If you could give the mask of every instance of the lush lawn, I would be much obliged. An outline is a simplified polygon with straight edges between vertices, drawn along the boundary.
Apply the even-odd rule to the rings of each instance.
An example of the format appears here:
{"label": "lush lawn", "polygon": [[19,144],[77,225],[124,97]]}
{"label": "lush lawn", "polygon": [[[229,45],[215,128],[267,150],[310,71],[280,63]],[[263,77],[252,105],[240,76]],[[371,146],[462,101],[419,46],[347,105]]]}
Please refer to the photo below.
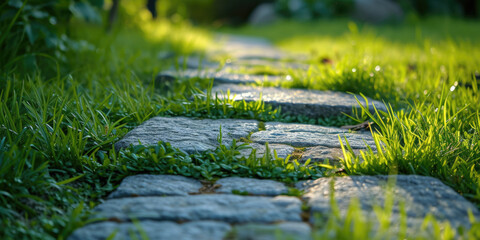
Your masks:
{"label": "lush lawn", "polygon": [[[211,84],[207,78],[167,84],[155,82],[155,73],[174,64],[175,59],[161,57],[171,52],[179,56],[201,51],[211,44],[211,30],[201,29],[182,22],[159,21],[154,23],[132,13],[131,20],[105,36],[103,28],[73,20],[71,35],[74,39],[86,40],[61,57],[37,55],[45,60],[37,69],[25,67],[26,61],[17,60],[10,65],[17,67],[1,73],[0,80],[0,209],[1,218],[0,239],[64,239],[76,228],[86,223],[88,212],[126,176],[139,173],[167,173],[210,179],[231,175],[271,178],[289,182],[334,174],[330,167],[318,164],[306,166],[269,156],[260,159],[239,157],[236,153],[241,143],[221,147],[214,151],[190,156],[165,144],[147,148],[141,146],[114,152],[113,146],[128,130],[154,116],[185,116],[209,118],[250,118],[265,121],[300,121],[336,125],[352,122],[346,119],[300,119],[286,115],[260,102],[244,104],[226,100],[213,100],[208,96],[192,95]],[[307,23],[283,22],[271,27],[234,29],[219,29],[225,32],[265,36],[286,50],[310,54],[308,62],[313,66],[309,71],[289,70],[285,73],[292,76],[293,81],[278,84],[284,87],[337,90],[358,93],[392,104],[391,111],[370,116],[364,111],[355,116],[360,122],[368,118],[375,123],[374,135],[382,149],[378,154],[363,153],[364,163],[346,148],[344,174],[417,174],[437,177],[476,204],[480,204],[480,98],[478,89],[480,66],[480,23],[443,19],[430,19],[425,21],[410,21],[406,25],[362,26],[342,20]],[[325,231],[326,237],[335,232],[340,239],[369,233],[359,226],[349,235],[342,230],[347,224],[333,216]]]}

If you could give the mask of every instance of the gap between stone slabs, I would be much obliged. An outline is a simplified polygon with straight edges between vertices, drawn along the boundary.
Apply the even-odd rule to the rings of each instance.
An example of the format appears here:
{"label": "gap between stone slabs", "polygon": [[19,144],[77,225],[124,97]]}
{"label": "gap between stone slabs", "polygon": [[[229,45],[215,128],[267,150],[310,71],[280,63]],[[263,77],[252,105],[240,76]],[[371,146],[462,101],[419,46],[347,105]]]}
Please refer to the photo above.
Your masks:
{"label": "gap between stone slabs", "polygon": [[[298,198],[279,195],[289,192],[285,184],[271,180],[231,177],[220,179],[210,184],[221,186],[214,190],[214,194],[188,195],[202,190],[201,181],[181,176],[165,175],[151,175],[144,174],[126,177],[120,185],[109,197],[107,201],[96,208],[96,216],[106,217],[109,222],[103,222],[93,223],[75,231],[68,240],[85,239],[105,239],[111,231],[118,230],[119,238],[128,236],[128,229],[134,232],[139,231],[135,223],[129,223],[130,219],[137,221],[147,235],[153,239],[166,239],[166,236],[175,236],[180,239],[190,239],[191,232],[196,232],[210,239],[257,239],[259,235],[264,239],[311,239],[311,230],[308,223],[302,223],[300,217],[303,213],[302,204]],[[236,191],[241,192],[246,189],[252,196],[239,196],[230,194]],[[279,232],[284,238],[277,238]],[[256,197],[259,195],[271,197]]]}
{"label": "gap between stone slabs", "polygon": [[[285,193],[285,185],[277,181],[230,177],[217,180],[215,184],[221,185],[214,194],[188,195],[190,191],[199,191],[201,183],[197,180],[180,176],[160,175],[137,175],[126,178],[108,200],[96,207],[95,217],[104,217],[111,222],[93,223],[75,231],[69,239],[104,239],[117,228],[120,237],[128,237],[128,229],[135,228],[135,223],[129,223],[130,220],[138,221],[148,235],[153,237],[174,236],[185,239],[181,236],[189,236],[190,231],[209,236],[213,239],[221,239],[227,236],[235,236],[239,239],[251,239],[243,236],[251,231],[258,233],[263,232],[267,238],[279,230],[299,239],[311,239],[312,229],[301,220],[309,220],[311,224],[316,224],[318,219],[314,216],[320,213],[325,219],[331,212],[330,198],[331,182],[333,180],[334,197],[341,214],[344,217],[352,199],[359,199],[362,215],[376,224],[372,231],[378,228],[377,216],[372,211],[374,205],[383,206],[388,191],[387,180],[394,177],[395,181],[391,191],[394,202],[390,229],[394,232],[398,231],[398,225],[400,217],[399,201],[405,200],[407,223],[407,236],[415,236],[424,218],[429,214],[441,221],[448,221],[455,227],[462,226],[469,228],[468,209],[476,218],[480,216],[476,207],[450,188],[435,178],[411,175],[373,176],[355,176],[327,178],[297,182],[297,188],[304,191],[303,204],[298,198],[276,195]],[[245,190],[252,193],[271,194],[271,197],[241,196],[228,194],[232,189]],[[179,189],[171,189],[172,185],[179,185]],[[144,185],[149,181],[156,184]],[[271,188],[279,190],[271,192]],[[130,191],[136,193],[126,195]],[[226,193],[218,194],[219,190]],[[139,196],[133,198],[129,195]]]}
{"label": "gap between stone slabs", "polygon": [[[357,100],[365,107],[367,102],[361,97],[341,92],[298,89],[288,89],[272,87],[258,87],[230,84],[222,84],[213,87],[211,91],[214,96],[217,94],[219,99],[227,99],[226,93],[230,91],[230,96],[236,101],[241,101],[252,102],[261,100],[266,104],[272,105],[275,108],[281,107],[282,112],[314,118],[328,117],[337,116],[345,114],[352,115],[353,113],[352,108],[359,108]],[[368,107],[370,112],[374,112],[374,105],[378,110],[387,111],[386,106],[381,102],[367,98],[369,104]]]}
{"label": "gap between stone slabs", "polygon": [[[251,145],[252,149],[257,149],[257,158],[266,152],[265,145],[268,141],[271,151],[276,150],[279,157],[285,158],[295,152],[295,147],[310,147],[311,152],[322,148],[324,152],[318,151],[315,160],[320,160],[321,157],[332,160],[338,160],[334,154],[339,153],[341,147],[338,136],[347,138],[351,147],[358,150],[367,149],[365,143],[375,150],[375,143],[369,133],[351,133],[347,130],[330,127],[323,127],[315,125],[271,122],[261,123],[255,120],[223,119],[204,119],[198,120],[182,117],[155,117],[148,120],[125,135],[125,137],[116,143],[114,147],[117,151],[130,145],[142,144],[148,146],[154,146],[160,142],[168,142],[174,147],[186,152],[191,153],[214,150],[219,146],[218,137],[222,127],[222,143],[228,145],[232,143],[234,139],[241,139],[250,136]],[[248,157],[251,153],[251,149],[240,150],[241,156]],[[305,162],[306,158],[301,158],[300,162]],[[262,126],[265,130],[259,131]],[[332,149],[329,151],[324,149]]]}

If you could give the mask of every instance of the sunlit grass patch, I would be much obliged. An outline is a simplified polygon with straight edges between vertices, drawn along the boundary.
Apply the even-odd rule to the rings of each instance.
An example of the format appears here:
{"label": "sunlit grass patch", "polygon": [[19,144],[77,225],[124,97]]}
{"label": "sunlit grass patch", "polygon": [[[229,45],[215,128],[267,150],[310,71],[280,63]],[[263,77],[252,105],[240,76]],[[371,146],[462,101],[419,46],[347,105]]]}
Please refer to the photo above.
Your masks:
{"label": "sunlit grass patch", "polygon": [[373,132],[373,136],[376,142],[377,154],[371,150],[356,154],[348,147],[344,153],[345,157],[343,164],[347,173],[355,175],[364,174],[390,174],[394,173],[413,174],[436,177],[453,188],[462,195],[478,204],[480,200],[479,190],[480,186],[480,175],[477,164],[480,159],[480,121],[479,112],[472,112],[468,110],[468,105],[458,107],[454,102],[452,94],[444,92],[440,98],[436,99],[431,103],[421,102],[412,106],[410,111],[394,111],[391,107],[387,113],[378,112],[374,115],[368,112],[368,114],[377,127]]}

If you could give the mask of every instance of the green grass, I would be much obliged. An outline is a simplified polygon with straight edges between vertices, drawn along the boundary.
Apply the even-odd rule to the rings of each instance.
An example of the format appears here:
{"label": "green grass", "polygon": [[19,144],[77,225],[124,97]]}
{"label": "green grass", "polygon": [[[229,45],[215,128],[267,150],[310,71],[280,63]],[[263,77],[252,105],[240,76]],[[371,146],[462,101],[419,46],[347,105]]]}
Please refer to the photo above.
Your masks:
{"label": "green grass", "polygon": [[[176,174],[209,180],[232,175],[274,179],[290,182],[332,175],[331,167],[318,164],[305,165],[268,155],[261,158],[240,156],[237,151],[247,147],[241,143],[222,145],[214,151],[189,155],[164,143],[152,147],[138,146],[115,152],[112,145],[131,129],[154,116],[185,116],[203,118],[242,118],[268,121],[301,122],[333,126],[347,125],[368,118],[376,123],[374,135],[381,150],[376,154],[369,151],[363,152],[363,162],[345,145],[345,174],[418,174],[436,177],[476,204],[480,204],[480,181],[479,177],[480,141],[479,93],[474,74],[480,71],[479,23],[447,19],[431,19],[394,26],[361,26],[343,20],[309,23],[283,22],[267,28],[248,28],[223,31],[267,37],[286,50],[308,54],[311,70],[241,69],[247,72],[271,72],[291,75],[294,81],[276,84],[281,86],[346,91],[361,94],[393,104],[389,113],[368,115],[368,111],[359,112],[354,121],[346,117],[323,119],[311,119],[284,114],[260,101],[248,103],[229,100],[216,100],[209,94],[200,93],[198,89],[208,88],[211,83],[209,79],[184,80],[171,84],[155,82],[155,73],[171,66],[176,60],[162,58],[159,53],[172,52],[177,56],[200,52],[211,44],[209,32],[182,22],[161,21],[156,23],[147,22],[143,13],[138,16],[127,11],[129,21],[120,20],[121,25],[109,35],[103,34],[103,28],[73,20],[71,37],[85,41],[73,51],[67,52],[64,61],[57,59],[58,64],[25,72],[15,68],[0,74],[0,209],[1,219],[0,238],[5,239],[64,239],[75,229],[87,223],[89,211],[126,176],[139,173]],[[383,237],[389,226],[372,236],[354,204],[346,219],[332,214],[317,238]],[[450,239],[449,230],[439,230],[428,236]],[[333,64],[321,63],[327,57]]]}

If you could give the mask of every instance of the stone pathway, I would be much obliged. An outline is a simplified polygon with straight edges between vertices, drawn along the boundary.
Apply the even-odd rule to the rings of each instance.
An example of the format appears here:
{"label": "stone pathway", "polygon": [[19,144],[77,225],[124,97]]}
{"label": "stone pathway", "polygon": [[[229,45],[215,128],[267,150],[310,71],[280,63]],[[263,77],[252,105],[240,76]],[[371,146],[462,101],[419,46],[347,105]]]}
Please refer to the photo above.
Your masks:
{"label": "stone pathway", "polygon": [[[283,183],[272,180],[230,177],[207,182],[181,176],[165,175],[137,175],[125,178],[118,188],[102,203],[95,208],[92,218],[98,220],[77,230],[70,236],[69,240],[94,239],[200,239],[313,239],[316,232],[322,229],[322,224],[332,213],[331,196],[335,200],[341,216],[346,216],[352,198],[357,200],[364,217],[376,223],[375,206],[383,206],[389,195],[393,196],[392,231],[398,231],[403,211],[406,217],[408,233],[414,235],[428,213],[442,221],[449,221],[452,225],[469,227],[468,213],[469,209],[478,218],[480,214],[476,207],[438,180],[430,177],[418,176],[355,176],[320,179],[300,182],[288,186]],[[339,128],[300,124],[233,119],[210,120],[181,117],[154,117],[131,131],[114,146],[117,151],[130,145],[156,145],[159,141],[168,142],[174,147],[184,152],[191,153],[214,150],[219,146],[218,139],[221,128],[223,144],[231,144],[234,140],[249,144],[250,148],[239,151],[242,156],[248,157],[255,148],[257,157],[262,157],[266,150],[266,143],[281,159],[293,154],[300,163],[308,160],[319,162],[329,159],[334,164],[343,155],[340,146],[339,137],[347,140],[355,152],[370,148],[376,152],[376,147],[370,132],[351,132]],[[223,98],[227,90],[235,96],[235,100],[256,101],[262,96],[263,101],[288,113],[316,118],[334,116],[350,112],[358,105],[354,96],[340,92],[254,87],[241,84],[261,83],[265,81],[284,81],[286,76],[234,74],[231,69],[269,65],[277,67],[308,69],[305,57],[290,55],[275,48],[266,41],[260,39],[235,37],[226,42],[221,54],[228,54],[232,59],[223,65],[205,59],[193,58],[180,60],[189,68],[180,72],[171,70],[160,73],[158,78],[171,81],[181,78],[207,77],[213,79],[215,85],[212,92]],[[381,102],[369,100],[369,104],[385,111],[385,107]],[[395,179],[395,184],[388,188],[389,177]],[[284,62],[286,58],[297,62]]]}
{"label": "stone pathway", "polygon": [[[343,129],[332,127],[325,127],[313,125],[275,122],[268,122],[260,124],[266,129],[260,130],[258,121],[254,120],[225,119],[215,120],[208,119],[198,120],[181,117],[154,117],[131,131],[121,140],[115,144],[115,148],[119,150],[132,144],[135,145],[140,143],[147,146],[157,145],[159,141],[171,143],[172,146],[188,153],[202,152],[208,150],[215,150],[219,145],[217,138],[222,128],[222,144],[230,145],[234,139],[240,140],[245,139],[250,141],[250,147],[257,149],[260,158],[265,150],[265,143],[269,143],[269,149],[276,150],[279,157],[284,158],[298,149],[297,155],[304,151],[298,148],[306,148],[308,157],[319,162],[326,159],[337,160],[341,152],[341,148],[338,136],[347,139],[352,149],[364,150],[369,146],[375,150],[375,143],[370,133],[354,133]],[[249,156],[251,151],[241,151],[245,158]],[[307,157],[301,157],[301,162],[307,161]]]}
{"label": "stone pathway", "polygon": [[[202,189],[205,183],[181,176],[163,175],[138,175],[125,178],[116,191],[112,193],[106,201],[95,208],[95,214],[92,218],[105,219],[77,230],[70,236],[69,240],[104,239],[116,233],[115,239],[132,239],[131,235],[139,237],[143,234],[152,239],[280,239],[311,239],[317,229],[311,227],[327,218],[332,211],[330,201],[331,181],[334,181],[335,200],[342,216],[346,215],[350,202],[354,198],[358,199],[363,214],[375,223],[376,217],[373,206],[384,206],[386,196],[389,192],[387,181],[389,176],[359,176],[327,178],[300,182],[296,184],[296,188],[304,191],[304,195],[297,197],[284,195],[289,192],[288,187],[277,181],[232,177],[220,179],[212,184],[216,187],[213,193],[203,193]],[[468,210],[472,211],[475,216],[480,216],[476,207],[438,180],[430,177],[397,175],[389,177],[396,177],[396,183],[391,191],[394,197],[393,211],[391,215],[392,231],[398,230],[398,224],[401,218],[400,201],[404,201],[407,221],[408,233],[414,235],[418,230],[427,214],[431,214],[441,221],[448,220],[455,228],[461,225],[469,227]]]}

